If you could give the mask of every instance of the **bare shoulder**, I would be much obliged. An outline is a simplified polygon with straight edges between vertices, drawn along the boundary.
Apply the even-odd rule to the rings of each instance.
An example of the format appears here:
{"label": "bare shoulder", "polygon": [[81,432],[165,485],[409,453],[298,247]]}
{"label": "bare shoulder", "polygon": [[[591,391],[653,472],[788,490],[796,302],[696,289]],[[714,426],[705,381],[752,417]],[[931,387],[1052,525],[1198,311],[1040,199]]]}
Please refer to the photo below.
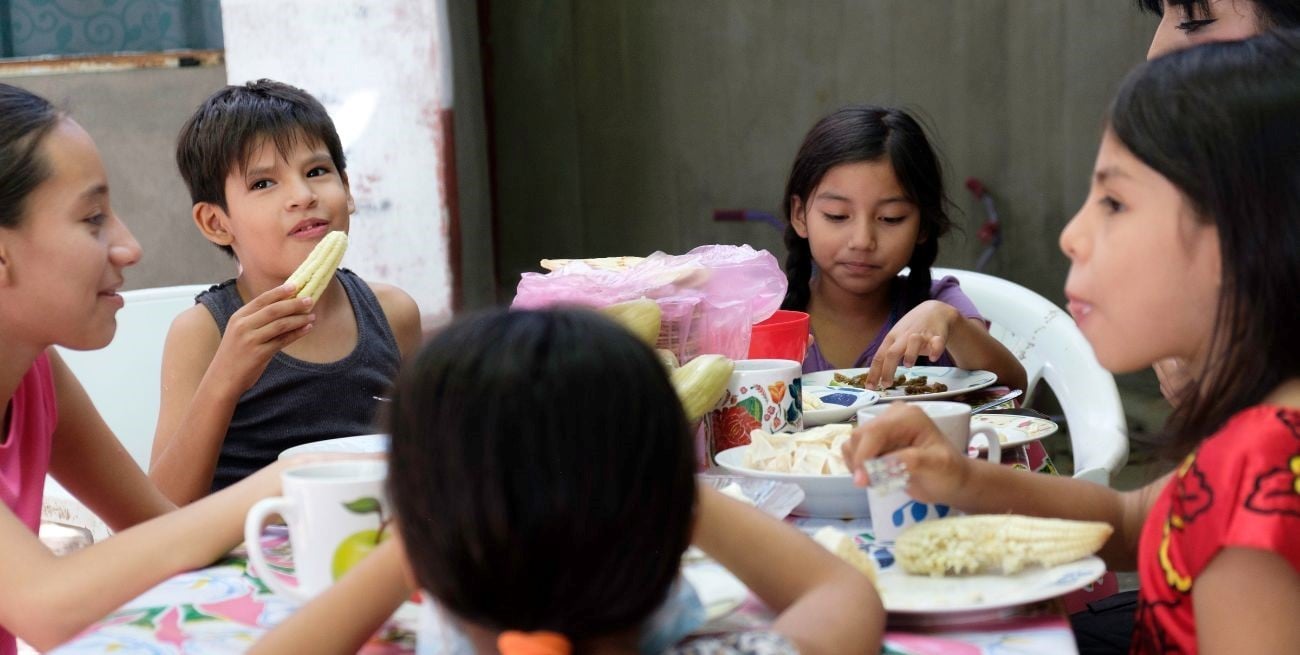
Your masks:
{"label": "bare shoulder", "polygon": [[404,358],[412,354],[422,340],[422,328],[419,307],[405,291],[391,284],[366,281],[375,295],[388,322]]}
{"label": "bare shoulder", "polygon": [[221,342],[222,336],[214,318],[207,308],[199,303],[183,311],[174,318],[167,334],[164,347],[163,364],[164,368],[172,368],[179,362],[187,362],[205,369],[215,354]]}

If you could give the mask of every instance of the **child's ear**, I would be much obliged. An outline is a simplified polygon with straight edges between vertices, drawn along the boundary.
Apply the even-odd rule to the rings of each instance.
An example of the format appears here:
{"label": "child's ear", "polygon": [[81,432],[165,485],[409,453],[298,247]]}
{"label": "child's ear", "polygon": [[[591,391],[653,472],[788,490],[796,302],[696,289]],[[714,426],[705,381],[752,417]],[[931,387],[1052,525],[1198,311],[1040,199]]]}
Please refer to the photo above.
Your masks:
{"label": "child's ear", "polygon": [[344,172],[341,176],[345,190],[347,201],[347,210],[349,215],[355,214],[355,201],[350,189],[349,177]]}
{"label": "child's ear", "polygon": [[797,196],[791,196],[790,201],[790,222],[796,233],[802,238],[807,239],[808,233],[805,208],[801,199]]}
{"label": "child's ear", "polygon": [[222,246],[230,246],[234,240],[229,228],[229,218],[226,212],[213,202],[198,202],[193,205],[192,216],[196,225],[205,238],[215,244]]}

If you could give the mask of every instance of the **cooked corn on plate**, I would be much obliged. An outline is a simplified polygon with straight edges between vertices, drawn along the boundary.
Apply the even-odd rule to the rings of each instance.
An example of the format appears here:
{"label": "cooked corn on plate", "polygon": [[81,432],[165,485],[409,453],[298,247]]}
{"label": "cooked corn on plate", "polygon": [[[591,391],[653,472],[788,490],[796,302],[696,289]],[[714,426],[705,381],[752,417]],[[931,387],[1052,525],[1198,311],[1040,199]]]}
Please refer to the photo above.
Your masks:
{"label": "cooked corn on plate", "polygon": [[1015,515],[973,515],[925,521],[908,528],[897,539],[893,552],[902,568],[909,573],[935,576],[986,573],[1013,574],[1030,565],[1053,566],[1077,560],[1097,552],[1114,531],[1108,523],[1031,517]]}

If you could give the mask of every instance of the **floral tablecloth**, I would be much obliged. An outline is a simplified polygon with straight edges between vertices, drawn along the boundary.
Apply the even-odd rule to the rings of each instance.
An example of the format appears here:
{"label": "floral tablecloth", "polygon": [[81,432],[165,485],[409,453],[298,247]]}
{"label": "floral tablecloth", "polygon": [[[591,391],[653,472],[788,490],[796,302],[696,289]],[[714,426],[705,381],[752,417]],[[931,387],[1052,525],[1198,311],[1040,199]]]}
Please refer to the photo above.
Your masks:
{"label": "floral tablecloth", "polygon": [[[249,571],[242,549],[213,566],[177,575],[123,606],[74,640],[50,652],[65,655],[86,653],[227,655],[246,651],[259,637],[290,615],[298,606],[275,595]],[[1022,608],[982,623],[950,631],[939,627],[892,629],[885,635],[884,655],[1056,653],[1069,654],[1077,652],[1069,625],[1059,603],[1049,602]],[[408,603],[362,650],[365,654],[414,653],[419,620],[417,606]],[[737,611],[703,627],[703,633],[762,627],[770,623],[773,614],[752,595]],[[288,536],[283,528],[272,528],[264,534],[262,543],[273,566],[288,578],[290,573]],[[869,522],[845,522],[841,527],[853,533],[861,546],[871,552]],[[805,528],[815,528],[814,520],[806,520]]]}
{"label": "floral tablecloth", "polygon": [[[242,548],[213,566],[176,575],[127,604],[74,640],[50,652],[68,655],[86,653],[227,655],[244,652],[262,635],[287,617],[297,608],[297,604],[276,595],[248,570],[246,555]],[[371,654],[414,652],[417,614],[409,603],[361,652]],[[262,545],[273,568],[289,577],[292,572],[287,531],[282,527],[271,527],[264,533]]]}

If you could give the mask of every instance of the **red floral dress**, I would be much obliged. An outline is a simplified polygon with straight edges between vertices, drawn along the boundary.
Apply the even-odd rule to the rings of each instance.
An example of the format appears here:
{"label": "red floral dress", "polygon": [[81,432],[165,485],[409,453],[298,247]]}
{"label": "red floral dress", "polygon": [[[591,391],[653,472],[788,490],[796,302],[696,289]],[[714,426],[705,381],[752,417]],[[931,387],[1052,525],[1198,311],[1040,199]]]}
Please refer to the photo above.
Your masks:
{"label": "red floral dress", "polygon": [[1222,549],[1235,547],[1268,550],[1279,554],[1300,572],[1300,411],[1261,404],[1238,413],[1183,461],[1156,501],[1144,525],[1139,546],[1140,589],[1132,653],[1197,653],[1197,637],[1191,593],[1196,579]]}

